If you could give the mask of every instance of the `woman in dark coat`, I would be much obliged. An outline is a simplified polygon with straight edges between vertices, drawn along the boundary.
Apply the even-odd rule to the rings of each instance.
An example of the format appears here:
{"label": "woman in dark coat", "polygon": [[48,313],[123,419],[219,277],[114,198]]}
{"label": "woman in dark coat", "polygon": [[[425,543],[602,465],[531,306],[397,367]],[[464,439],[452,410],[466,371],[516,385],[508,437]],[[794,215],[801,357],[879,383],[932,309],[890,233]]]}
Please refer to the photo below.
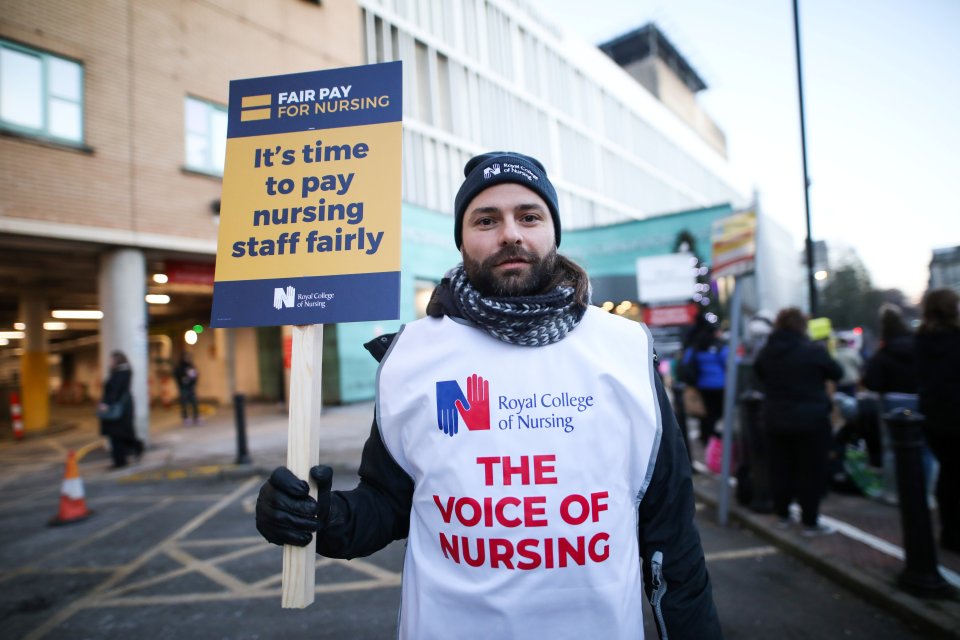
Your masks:
{"label": "woman in dark coat", "polygon": [[917,392],[917,377],[915,357],[914,337],[898,310],[893,306],[885,305],[880,313],[881,337],[880,347],[867,363],[863,380],[865,388],[880,393],[906,393],[913,394]]}
{"label": "woman in dark coat", "polygon": [[[124,353],[120,351],[111,352],[109,374],[104,383],[99,409],[101,434],[110,438],[113,469],[127,466],[127,453],[131,453],[138,459],[142,454],[144,445],[136,436],[134,428],[134,408],[131,387],[132,370],[128,360]],[[108,413],[120,404],[119,414],[116,418]]]}
{"label": "woman in dark coat", "polygon": [[829,448],[832,432],[830,419],[831,403],[826,387],[826,380],[840,380],[843,370],[824,348],[807,338],[807,318],[799,309],[791,307],[780,311],[774,323],[774,329],[754,362],[755,374],[763,386],[765,396],[762,404],[761,415],[768,439],[774,509],[782,527],[790,526],[789,505],[794,497],[801,506],[803,533],[810,536],[827,531],[819,524],[819,505],[826,486]]}
{"label": "woman in dark coat", "polygon": [[[895,393],[910,394],[917,394],[917,377],[914,336],[903,319],[899,309],[892,305],[885,305],[881,308],[880,319],[880,347],[866,363],[863,379],[863,383],[866,388],[879,394]],[[882,409],[878,405],[878,401],[870,399],[861,399],[859,430],[867,445],[871,461],[874,466],[882,466],[883,448],[891,446],[889,442],[883,442],[879,432],[879,413]],[[892,469],[892,452],[888,448],[886,455],[888,459],[887,466]]]}
{"label": "woman in dark coat", "polygon": [[915,340],[919,399],[919,410],[926,417],[925,430],[928,444],[939,461],[940,469],[936,491],[941,530],[940,544],[945,549],[960,553],[960,364],[960,296],[951,289],[936,289],[928,292],[923,299],[923,319]]}

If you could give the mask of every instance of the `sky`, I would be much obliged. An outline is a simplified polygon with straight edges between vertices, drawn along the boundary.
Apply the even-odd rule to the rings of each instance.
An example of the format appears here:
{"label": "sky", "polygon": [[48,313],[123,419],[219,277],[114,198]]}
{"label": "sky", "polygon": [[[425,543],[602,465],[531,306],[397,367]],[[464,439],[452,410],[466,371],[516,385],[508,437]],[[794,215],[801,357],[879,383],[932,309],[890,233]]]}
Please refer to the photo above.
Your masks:
{"label": "sky", "polygon": [[[960,0],[798,0],[812,237],[835,248],[852,247],[865,265],[876,289],[898,288],[916,302],[927,288],[932,248],[960,246],[960,68]],[[795,238],[799,252],[807,234],[792,0],[530,0],[549,21],[596,44],[653,21],[708,84],[697,100],[727,135],[728,157],[736,169],[758,191],[761,212],[782,224]]]}

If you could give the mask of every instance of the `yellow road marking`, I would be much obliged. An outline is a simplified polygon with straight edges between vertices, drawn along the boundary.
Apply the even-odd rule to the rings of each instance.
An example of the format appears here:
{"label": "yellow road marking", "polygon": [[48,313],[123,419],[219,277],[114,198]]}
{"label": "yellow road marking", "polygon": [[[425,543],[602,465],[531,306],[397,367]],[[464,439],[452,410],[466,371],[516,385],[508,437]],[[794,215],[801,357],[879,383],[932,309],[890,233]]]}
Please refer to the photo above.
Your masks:
{"label": "yellow road marking", "polygon": [[263,478],[252,477],[230,493],[224,496],[215,504],[188,522],[166,539],[127,564],[85,595],[76,600],[60,611],[46,619],[42,624],[24,636],[24,640],[39,640],[77,613],[88,607],[97,606],[105,594],[167,548],[171,541],[179,540],[185,537],[215,515],[229,504],[248,492],[252,486]]}

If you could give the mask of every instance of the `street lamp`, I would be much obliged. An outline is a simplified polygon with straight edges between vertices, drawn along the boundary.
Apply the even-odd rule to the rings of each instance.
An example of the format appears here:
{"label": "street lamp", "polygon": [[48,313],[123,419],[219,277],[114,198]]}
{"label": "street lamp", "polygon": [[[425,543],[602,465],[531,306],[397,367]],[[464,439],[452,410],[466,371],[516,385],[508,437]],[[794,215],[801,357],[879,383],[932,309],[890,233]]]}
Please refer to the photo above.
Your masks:
{"label": "street lamp", "polygon": [[806,219],[806,252],[810,313],[811,317],[817,317],[817,293],[815,284],[814,265],[814,255],[811,225],[809,194],[810,181],[808,176],[805,134],[805,118],[804,111],[803,88],[798,9],[798,0],[793,0],[793,11],[798,89],[802,157],[804,186],[804,192]]}

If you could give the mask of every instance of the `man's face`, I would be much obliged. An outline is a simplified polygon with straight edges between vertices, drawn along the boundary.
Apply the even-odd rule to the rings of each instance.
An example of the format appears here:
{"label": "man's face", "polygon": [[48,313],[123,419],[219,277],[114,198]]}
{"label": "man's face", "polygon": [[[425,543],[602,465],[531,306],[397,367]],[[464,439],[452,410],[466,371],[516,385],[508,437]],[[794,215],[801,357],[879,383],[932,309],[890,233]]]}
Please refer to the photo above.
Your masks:
{"label": "man's face", "polygon": [[500,183],[481,192],[467,205],[463,222],[461,250],[467,276],[473,286],[484,296],[512,296],[529,295],[540,292],[550,280],[556,264],[556,252],[554,226],[548,206],[542,198],[530,189],[516,183]]}

